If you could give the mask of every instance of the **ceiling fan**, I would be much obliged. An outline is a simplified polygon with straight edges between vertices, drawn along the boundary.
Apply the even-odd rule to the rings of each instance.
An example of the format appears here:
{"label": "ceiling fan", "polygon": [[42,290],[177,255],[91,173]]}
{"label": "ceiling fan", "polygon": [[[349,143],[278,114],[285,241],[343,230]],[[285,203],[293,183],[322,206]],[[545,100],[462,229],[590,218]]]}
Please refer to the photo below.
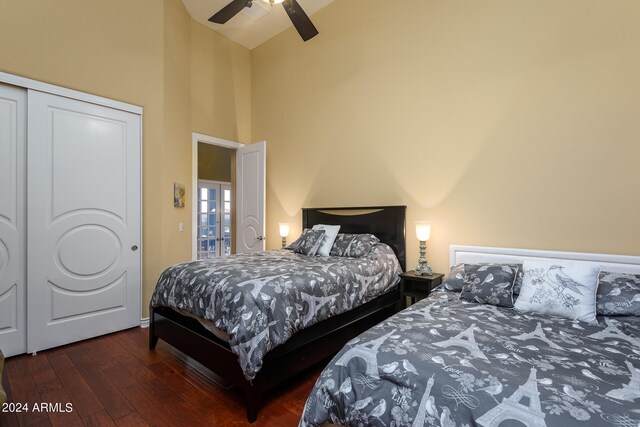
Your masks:
{"label": "ceiling fan", "polygon": [[[318,31],[302,8],[296,0],[262,0],[272,5],[282,3],[285,10],[302,39],[306,41],[318,34]],[[221,24],[225,23],[246,7],[251,7],[254,0],[233,0],[209,19],[210,22]]]}

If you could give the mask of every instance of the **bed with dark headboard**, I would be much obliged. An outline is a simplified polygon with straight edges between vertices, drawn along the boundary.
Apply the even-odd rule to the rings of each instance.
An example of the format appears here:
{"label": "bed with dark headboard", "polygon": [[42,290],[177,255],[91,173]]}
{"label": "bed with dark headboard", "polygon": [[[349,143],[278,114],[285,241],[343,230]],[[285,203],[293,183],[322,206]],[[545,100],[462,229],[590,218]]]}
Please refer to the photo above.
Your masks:
{"label": "bed with dark headboard", "polygon": [[340,232],[357,234],[366,233],[373,234],[393,249],[404,272],[406,268],[405,230],[406,214],[406,206],[383,206],[377,207],[355,208],[351,207],[331,208],[303,208],[302,213],[303,228],[311,228],[316,224],[341,225]]}
{"label": "bed with dark headboard", "polygon": [[[251,423],[256,420],[262,394],[298,373],[338,352],[346,342],[398,311],[401,306],[400,292],[397,285],[393,290],[347,312],[323,320],[296,333],[283,344],[268,352],[264,358],[262,368],[251,382],[247,381],[238,363],[238,356],[231,351],[229,343],[219,338],[193,318],[179,313],[167,307],[150,307],[150,349],[154,349],[160,338],[211,370],[225,382],[244,391],[248,418]],[[340,233],[372,233],[394,250],[403,271],[406,265],[405,236],[406,206],[379,206],[371,207],[303,208],[303,229],[318,224],[341,225]]]}

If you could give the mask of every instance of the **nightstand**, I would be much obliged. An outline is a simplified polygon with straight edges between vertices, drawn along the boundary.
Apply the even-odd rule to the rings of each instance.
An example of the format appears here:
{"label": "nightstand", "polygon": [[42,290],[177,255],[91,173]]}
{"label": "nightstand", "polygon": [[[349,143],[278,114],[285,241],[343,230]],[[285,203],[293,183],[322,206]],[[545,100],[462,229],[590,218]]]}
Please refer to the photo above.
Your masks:
{"label": "nightstand", "polygon": [[414,269],[400,274],[401,280],[401,291],[403,308],[407,307],[406,301],[408,296],[411,300],[411,304],[427,297],[430,293],[432,289],[441,284],[444,276],[444,274],[436,273],[426,276],[417,276]]}

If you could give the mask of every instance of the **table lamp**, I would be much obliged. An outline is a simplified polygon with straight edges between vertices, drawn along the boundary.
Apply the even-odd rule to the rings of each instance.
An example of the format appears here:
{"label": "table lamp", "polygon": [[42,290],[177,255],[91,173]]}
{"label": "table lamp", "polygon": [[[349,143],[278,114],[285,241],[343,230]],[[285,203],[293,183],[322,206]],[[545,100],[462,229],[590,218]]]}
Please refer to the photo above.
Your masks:
{"label": "table lamp", "polygon": [[431,225],[424,222],[416,222],[416,236],[420,243],[419,247],[420,253],[418,264],[415,270],[415,274],[419,276],[422,275],[432,275],[432,270],[430,266],[428,266],[425,256],[426,254],[426,241],[430,239]]}
{"label": "table lamp", "polygon": [[290,230],[290,225],[287,223],[279,223],[279,233],[282,239],[282,247],[283,249],[286,245],[286,238],[288,237]]}

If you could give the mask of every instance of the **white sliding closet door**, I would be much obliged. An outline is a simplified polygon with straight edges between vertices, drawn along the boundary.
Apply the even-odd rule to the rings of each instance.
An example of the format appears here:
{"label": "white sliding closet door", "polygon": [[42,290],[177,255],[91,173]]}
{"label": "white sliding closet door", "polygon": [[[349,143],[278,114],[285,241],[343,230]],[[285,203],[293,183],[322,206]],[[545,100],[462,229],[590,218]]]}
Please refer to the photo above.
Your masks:
{"label": "white sliding closet door", "polygon": [[25,185],[26,167],[25,163],[26,111],[26,90],[0,84],[0,349],[8,356],[24,353],[26,349],[26,315],[25,260],[26,254]]}
{"label": "white sliding closet door", "polygon": [[140,184],[140,116],[126,112],[66,98],[30,90],[28,94],[28,293],[28,318],[27,351],[32,352],[139,325],[141,305],[140,213],[141,209]]}

